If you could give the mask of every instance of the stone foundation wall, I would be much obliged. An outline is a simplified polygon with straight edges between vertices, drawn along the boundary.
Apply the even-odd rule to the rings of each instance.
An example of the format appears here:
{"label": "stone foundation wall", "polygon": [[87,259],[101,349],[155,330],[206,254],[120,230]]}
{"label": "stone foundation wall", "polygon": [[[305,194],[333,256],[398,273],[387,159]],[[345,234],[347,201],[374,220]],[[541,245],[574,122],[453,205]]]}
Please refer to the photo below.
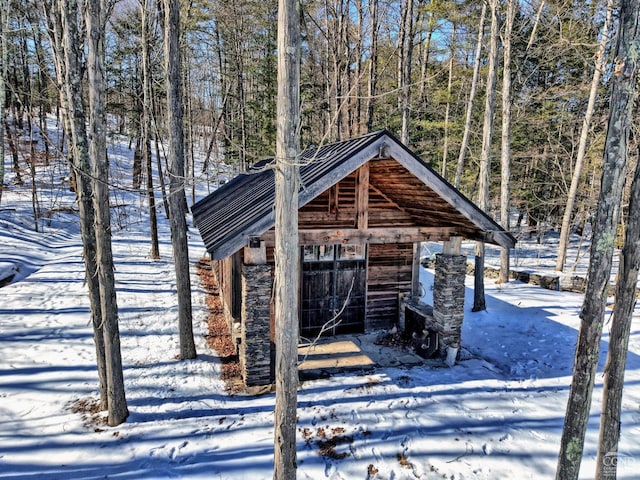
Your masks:
{"label": "stone foundation wall", "polygon": [[271,275],[271,266],[267,264],[259,265],[242,265],[242,315],[241,342],[239,352],[239,357],[245,386],[267,385],[271,383],[271,352],[270,329],[270,304],[272,284]]}
{"label": "stone foundation wall", "polygon": [[433,299],[433,316],[435,324],[440,335],[440,352],[443,356],[447,354],[448,347],[460,349],[461,333],[464,311],[465,284],[466,266],[466,255],[457,255],[437,254],[435,264],[435,273]]}

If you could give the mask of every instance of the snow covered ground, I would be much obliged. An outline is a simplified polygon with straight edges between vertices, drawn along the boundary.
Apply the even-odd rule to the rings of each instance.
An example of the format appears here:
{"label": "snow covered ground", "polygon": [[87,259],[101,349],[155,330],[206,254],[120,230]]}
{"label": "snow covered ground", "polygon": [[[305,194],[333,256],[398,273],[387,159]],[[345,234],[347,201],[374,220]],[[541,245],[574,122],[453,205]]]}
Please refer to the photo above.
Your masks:
{"label": "snow covered ground", "polygon": [[[161,214],[161,260],[149,260],[148,228],[142,196],[114,188],[114,249],[125,384],[130,417],[119,427],[96,426],[91,413],[74,412],[71,406],[90,403],[97,397],[97,375],[77,220],[62,208],[34,233],[29,189],[12,186],[4,193],[0,213],[0,278],[13,271],[14,282],[0,289],[0,479],[136,479],[147,478],[268,479],[272,477],[274,395],[248,396],[226,394],[220,375],[220,361],[204,342],[206,309],[203,289],[193,266],[192,277],[197,360],[177,361],[178,345],[175,288],[168,225]],[[572,366],[582,296],[515,282],[499,286],[487,280],[487,312],[471,313],[472,281],[468,284],[463,336],[464,360],[452,368],[419,367],[378,369],[304,382],[299,389],[298,479],[553,479]],[[640,310],[636,308],[627,367],[618,478],[640,479]],[[581,478],[593,478],[602,378],[598,376]],[[549,268],[540,258],[553,257],[553,246],[530,244],[536,253],[527,257],[526,243],[520,247],[519,266]],[[73,205],[67,191],[41,185],[41,203],[58,207]],[[205,250],[195,228],[189,239],[193,264]],[[125,149],[112,153],[125,178],[131,153]],[[432,271],[422,270],[424,286],[432,283]],[[604,363],[607,344],[606,325],[600,364]],[[7,158],[7,180],[13,178]]]}

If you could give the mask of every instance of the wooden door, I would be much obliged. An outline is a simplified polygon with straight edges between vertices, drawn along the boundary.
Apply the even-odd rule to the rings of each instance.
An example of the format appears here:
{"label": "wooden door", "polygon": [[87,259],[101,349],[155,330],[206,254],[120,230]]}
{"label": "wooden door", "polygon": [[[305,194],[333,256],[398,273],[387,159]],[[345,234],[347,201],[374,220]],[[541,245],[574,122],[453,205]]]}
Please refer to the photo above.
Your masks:
{"label": "wooden door", "polygon": [[363,333],[364,327],[366,288],[366,245],[318,245],[303,247],[301,307],[300,324],[300,336],[310,340],[322,333],[323,336],[347,333]]}

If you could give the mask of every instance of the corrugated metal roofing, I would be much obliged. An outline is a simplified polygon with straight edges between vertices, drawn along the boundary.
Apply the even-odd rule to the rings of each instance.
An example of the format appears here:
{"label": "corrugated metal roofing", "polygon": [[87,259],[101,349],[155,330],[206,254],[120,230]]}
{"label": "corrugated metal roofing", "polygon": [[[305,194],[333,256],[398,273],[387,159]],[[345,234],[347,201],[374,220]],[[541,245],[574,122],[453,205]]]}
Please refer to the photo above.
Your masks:
{"label": "corrugated metal roofing", "polygon": [[[301,154],[299,209],[368,161],[379,156],[391,156],[461,213],[469,221],[470,227],[481,232],[491,232],[499,237],[489,236],[488,241],[513,246],[515,239],[465,197],[430,168],[386,130],[380,130],[360,137],[315,148],[309,148]],[[274,226],[275,181],[270,159],[259,163],[247,173],[239,175],[191,207],[193,218],[208,251],[216,259],[224,258],[246,245],[250,237],[260,235]]]}

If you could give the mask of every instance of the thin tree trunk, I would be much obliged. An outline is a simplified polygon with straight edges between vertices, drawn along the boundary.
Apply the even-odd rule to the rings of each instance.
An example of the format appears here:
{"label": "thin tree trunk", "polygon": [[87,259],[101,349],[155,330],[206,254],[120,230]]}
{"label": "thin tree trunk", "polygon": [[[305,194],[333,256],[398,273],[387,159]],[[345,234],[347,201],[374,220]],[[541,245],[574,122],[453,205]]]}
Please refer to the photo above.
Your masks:
{"label": "thin tree trunk", "polygon": [[442,177],[446,179],[447,162],[448,158],[449,134],[449,121],[451,102],[452,85],[455,50],[456,22],[455,21],[452,25],[450,52],[447,89],[447,100],[445,110],[444,127],[443,150],[442,164],[441,173]]}
{"label": "thin tree trunk", "polygon": [[144,163],[146,171],[146,189],[149,211],[149,217],[151,236],[151,245],[150,258],[155,259],[160,259],[157,217],[154,192],[153,177],[151,144],[152,92],[152,84],[150,58],[150,27],[149,29],[151,10],[151,5],[149,0],[143,0],[141,3],[141,10],[142,26],[141,33],[142,55],[143,96],[142,129],[142,146]]}
{"label": "thin tree trunk", "polygon": [[479,24],[478,33],[474,63],[474,67],[471,86],[467,105],[463,137],[458,157],[456,173],[454,184],[458,190],[460,187],[466,153],[468,147],[471,130],[473,107],[477,90],[480,66],[482,43],[484,32],[484,27],[486,12],[486,2],[483,0]]}
{"label": "thin tree trunk", "polygon": [[[162,198],[162,203],[165,213],[166,218],[170,218],[164,173],[162,163],[163,155],[161,155],[160,147],[162,142],[156,120],[156,105],[154,101],[154,96],[152,93],[151,98],[151,108],[154,137],[154,142],[156,157],[158,176]],[[164,146],[162,150],[164,151]]]}
{"label": "thin tree trunk", "polygon": [[398,107],[400,111],[401,119],[401,130],[400,139],[405,145],[409,145],[410,98],[411,88],[411,69],[413,45],[413,0],[405,0],[403,4],[399,40],[398,81],[399,98]]}
{"label": "thin tree trunk", "polygon": [[[7,45],[5,32],[8,30],[6,25],[9,13],[7,0],[0,0],[0,119],[5,119],[6,95],[6,85],[7,63],[8,59],[7,52]],[[4,187],[5,173],[4,158],[5,154],[4,143],[4,130],[5,122],[0,120],[0,205],[2,200],[2,195]]]}
{"label": "thin tree trunk", "polygon": [[[609,337],[609,344],[603,384],[603,401],[596,473],[596,479],[616,479],[618,445],[620,434],[620,422],[625,370],[633,310],[636,304],[636,292],[640,262],[640,162],[637,162],[631,189],[627,224],[616,289],[616,305]],[[611,107],[616,109],[622,131],[618,132],[621,142],[619,155],[628,156],[628,141],[634,105],[637,100],[638,92],[634,87],[638,73],[639,62],[636,51],[632,57],[630,45],[637,45],[640,40],[640,6],[636,1],[622,1],[620,47],[615,57],[624,61],[615,81]]]}
{"label": "thin tree trunk", "polygon": [[39,220],[40,214],[37,196],[36,160],[34,139],[33,134],[33,128],[30,131],[30,149],[28,162],[31,179],[31,190],[32,210],[34,221],[34,228],[35,232],[39,232]]}
{"label": "thin tree trunk", "polygon": [[[499,26],[498,15],[498,0],[490,0],[491,22],[491,30],[488,71],[487,76],[485,106],[482,141],[482,147],[480,159],[480,168],[478,192],[478,206],[484,211],[488,211],[489,201],[491,151],[494,123],[494,117],[496,82]],[[476,241],[474,280],[474,304],[471,310],[476,311],[486,310],[486,304],[484,292],[484,265],[485,247],[484,242]]]}
{"label": "thin tree trunk", "polygon": [[[638,64],[637,50],[631,47],[640,39],[639,6],[635,0],[622,0],[615,57],[616,61],[614,69],[608,128],[605,143],[601,186],[596,217],[593,226],[593,235],[586,289],[581,316],[581,324],[577,343],[573,374],[562,435],[556,475],[557,480],[578,479],[598,360],[600,343],[617,229],[628,160],[628,141],[636,92],[635,86]],[[606,406],[612,413],[606,413],[608,428],[612,428],[610,422],[615,416],[614,403]],[[626,254],[634,255],[633,248],[630,244]],[[613,346],[619,361],[618,351],[623,345]],[[612,385],[606,387],[607,392],[611,392]],[[617,369],[615,365],[609,365],[609,369]],[[626,329],[625,324],[616,328]],[[620,308],[626,309],[624,302]],[[624,261],[633,261],[629,257]],[[637,243],[637,236],[632,241]],[[612,380],[608,375],[607,382]]]}
{"label": "thin tree trunk", "polygon": [[183,116],[181,67],[179,42],[180,36],[180,0],[165,0],[165,61],[167,85],[167,117],[169,137],[168,153],[170,160],[169,174],[170,176],[168,202],[173,253],[175,265],[180,347],[180,359],[191,359],[196,357],[196,352],[193,334],[190,271],[187,236],[187,228],[184,209],[184,197],[185,199]]}
{"label": "thin tree trunk", "polygon": [[277,41],[278,64],[277,129],[275,178],[276,186],[275,209],[275,320],[276,363],[275,368],[276,400],[274,426],[274,480],[290,480],[296,478],[296,427],[298,374],[297,367],[297,348],[299,336],[298,312],[300,257],[298,243],[298,205],[299,175],[297,163],[299,148],[299,123],[300,119],[299,102],[300,76],[300,20],[299,3],[295,0],[279,0]]}
{"label": "thin tree trunk", "polygon": [[125,395],[118,322],[118,309],[116,296],[111,237],[109,190],[109,169],[106,142],[106,116],[105,112],[106,86],[104,75],[105,63],[104,37],[106,20],[104,0],[95,0],[87,4],[88,63],[89,107],[90,111],[89,126],[90,131],[89,156],[93,163],[93,184],[94,196],[93,201],[95,214],[96,257],[103,325],[106,362],[108,414],[108,425],[113,426],[118,425],[125,421],[129,414]]}
{"label": "thin tree trunk", "polygon": [[535,20],[533,25],[528,43],[526,49],[527,52],[530,49],[534,42],[538,26],[540,22],[541,15],[545,5],[545,0],[541,0],[540,4],[537,11]]}
{"label": "thin tree trunk", "polygon": [[353,95],[355,97],[354,118],[350,129],[352,137],[364,134],[364,127],[362,123],[362,109],[361,86],[363,55],[364,31],[364,22],[365,12],[363,0],[359,0],[358,5],[358,16],[357,37],[355,43],[355,50],[354,54],[356,63],[354,76]]}
{"label": "thin tree trunk", "polygon": [[12,164],[15,177],[15,183],[19,186],[23,186],[24,182],[21,175],[19,161],[19,154],[16,141],[14,139],[11,128],[8,122],[8,117],[5,115],[3,124],[4,122],[5,131],[12,158]]}
{"label": "thin tree trunk", "polygon": [[420,77],[420,86],[419,97],[421,106],[426,102],[427,81],[428,63],[429,65],[431,41],[436,24],[436,18],[433,10],[429,10],[428,14],[429,18],[427,24],[428,25],[427,30],[426,37],[422,44],[421,70]]}
{"label": "thin tree trunk", "polygon": [[373,129],[374,105],[375,105],[374,98],[376,94],[377,74],[378,48],[378,33],[379,29],[378,20],[378,0],[371,0],[369,3],[369,12],[371,27],[370,50],[370,58],[368,72],[367,99],[366,106],[366,127],[367,133]]}
{"label": "thin tree trunk", "polygon": [[[501,201],[500,220],[504,230],[509,230],[510,202],[510,193],[509,189],[510,179],[511,135],[511,104],[512,100],[511,87],[511,39],[516,6],[514,0],[507,0],[506,9],[503,45],[503,73],[502,96],[502,124],[501,147]],[[509,282],[510,249],[502,246],[500,258],[500,269],[498,283],[504,283]]]}
{"label": "thin tree trunk", "polygon": [[617,4],[617,0],[608,0],[605,21],[602,31],[602,37],[595,58],[595,64],[586,111],[584,116],[577,155],[566,203],[562,222],[555,271],[563,271],[566,261],[566,253],[571,229],[574,206],[582,173],[591,123],[596,101],[598,87],[606,64],[606,55],[605,51],[610,38],[613,10]]}

